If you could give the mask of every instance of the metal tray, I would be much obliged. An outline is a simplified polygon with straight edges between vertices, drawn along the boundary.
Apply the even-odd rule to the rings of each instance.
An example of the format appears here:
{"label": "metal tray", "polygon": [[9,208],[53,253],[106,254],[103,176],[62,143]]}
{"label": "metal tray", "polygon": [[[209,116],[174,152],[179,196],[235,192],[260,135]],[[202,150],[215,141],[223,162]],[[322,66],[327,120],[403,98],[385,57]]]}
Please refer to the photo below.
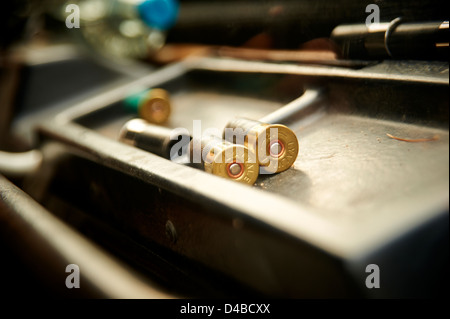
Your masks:
{"label": "metal tray", "polygon": [[[147,247],[159,247],[185,259],[178,267],[191,262],[223,275],[258,294],[281,297],[343,297],[350,296],[381,297],[428,296],[438,292],[440,276],[448,263],[449,146],[448,121],[448,63],[386,62],[359,69],[297,65],[204,58],[171,65],[135,81],[100,94],[77,105],[38,125],[42,143],[57,143],[75,158],[51,164],[52,174],[41,172],[49,182],[35,197],[51,210],[61,211],[71,205]],[[322,102],[288,119],[285,124],[294,130],[299,140],[300,153],[293,167],[281,174],[261,175],[253,186],[240,185],[170,161],[121,143],[117,139],[121,126],[135,115],[126,112],[120,103],[133,89],[163,87],[171,93],[173,113],[167,128],[184,127],[192,131],[192,120],[201,120],[202,128],[214,127],[222,130],[227,122],[235,116],[257,119],[282,107],[302,95],[308,87],[321,87],[326,97]],[[368,289],[365,283],[368,264],[378,264],[382,275],[382,289]],[[434,138],[430,141],[406,142],[391,138],[387,134],[408,139]],[[75,218],[59,214],[69,222]],[[102,243],[101,235],[91,235]],[[120,254],[113,246],[108,248]]]}

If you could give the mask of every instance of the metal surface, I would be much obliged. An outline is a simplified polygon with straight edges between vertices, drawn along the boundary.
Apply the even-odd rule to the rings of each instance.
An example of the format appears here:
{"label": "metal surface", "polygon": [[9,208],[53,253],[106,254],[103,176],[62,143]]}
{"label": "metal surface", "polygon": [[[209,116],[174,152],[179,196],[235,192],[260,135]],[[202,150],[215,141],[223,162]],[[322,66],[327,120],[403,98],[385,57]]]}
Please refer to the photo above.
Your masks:
{"label": "metal surface", "polygon": [[[445,87],[449,83],[441,78],[448,68],[435,76],[403,72],[403,68],[392,70],[398,75],[366,70],[355,71],[247,62],[204,60],[171,66],[134,83],[111,91],[75,106],[55,119],[41,124],[40,131],[43,136],[69,146],[77,153],[94,162],[133,177],[190,203],[179,207],[192,207],[182,213],[175,207],[168,210],[172,224],[176,226],[177,240],[167,242],[146,229],[153,229],[151,220],[141,219],[145,227],[139,230],[139,236],[158,243],[180,254],[221,272],[265,294],[283,296],[313,296],[312,283],[317,284],[317,296],[360,294],[353,284],[363,290],[366,263],[378,263],[391,278],[390,289],[379,292],[365,291],[362,295],[399,296],[424,292],[436,279],[430,274],[428,278],[417,282],[417,289],[407,289],[400,283],[415,275],[412,271],[398,272],[415,258],[411,253],[399,254],[407,238],[433,238],[429,234],[446,232],[437,226],[448,224],[448,131],[445,112],[447,105]],[[230,116],[230,107],[237,101],[246,101],[245,112],[258,118],[264,115],[261,106],[273,110],[289,101],[273,99],[279,95],[254,97],[247,91],[229,91],[244,74],[250,81],[269,79],[264,85],[273,85],[289,76],[296,85],[297,97],[303,93],[297,89],[305,82],[324,85],[328,93],[327,103],[291,124],[299,139],[301,155],[292,169],[276,175],[261,176],[253,188],[239,185],[169,161],[114,140],[119,129],[129,116],[107,117],[129,90],[134,84],[164,87],[173,95],[174,113],[184,115],[173,119],[168,127],[189,126],[193,119],[201,119],[205,126],[223,127]],[[421,117],[420,100],[407,100],[412,84],[419,86],[426,98],[436,101],[426,115]],[[385,133],[412,138],[439,135],[439,140],[429,143],[405,143],[387,137]],[[389,107],[381,108],[373,96],[385,91],[390,101]],[[418,267],[430,271],[441,259],[422,259]],[[333,278],[342,278],[345,282],[335,283],[331,292],[325,287]],[[377,82],[362,89],[356,78]],[[212,83],[211,78],[230,84],[228,88]],[[405,101],[410,101],[404,115],[394,112],[403,112]],[[295,90],[287,95],[292,101],[296,99]],[[127,221],[127,227],[138,227],[131,221]],[[154,212],[148,216],[165,219]],[[402,260],[395,259],[402,254]]]}
{"label": "metal surface", "polygon": [[[108,106],[112,102],[111,97],[116,96],[118,96],[120,91],[124,92],[123,91],[122,87],[116,91],[118,93],[111,92],[111,93],[107,95],[109,99],[104,99],[102,100],[100,96],[96,98],[92,101],[87,101],[82,105],[84,106],[75,106],[71,109],[75,112],[78,111],[83,110],[83,108],[89,113],[99,108],[100,107],[104,107]],[[437,130],[441,133],[442,138],[440,142],[441,143],[436,143],[431,145],[425,146],[426,147],[434,147],[432,146],[438,147],[437,151],[442,155],[438,157],[442,159],[441,163],[442,169],[437,171],[442,172],[443,168],[444,175],[445,177],[445,172],[448,172],[448,168],[445,168],[443,164],[447,162],[448,162],[448,156],[444,155],[447,153],[448,147],[448,143],[445,142],[448,140],[448,133],[449,132]],[[179,68],[181,66],[179,65],[168,68],[167,70],[161,71],[159,72],[161,73],[155,73],[148,77],[148,79],[144,79],[140,80],[140,84],[143,84],[145,80],[147,80],[147,82],[153,83],[155,81],[152,79],[157,79],[158,77],[163,79],[166,78],[167,80],[167,75],[171,74],[176,75],[170,72],[175,68]],[[276,65],[278,66],[267,64],[262,64],[265,66],[260,69],[256,72],[263,72],[268,69],[272,69],[274,70],[270,72],[274,72],[275,67],[279,68],[279,72],[283,72],[288,68],[296,69],[298,70],[300,74],[302,74],[300,71],[303,69],[300,67],[290,66]],[[229,71],[241,71],[241,70],[240,66],[246,64],[243,62],[236,62],[235,66],[231,62],[230,64]],[[378,121],[380,120],[377,120],[372,123],[376,127],[380,127],[381,131],[386,128],[383,124],[385,123]],[[254,66],[261,64],[259,63],[248,63],[247,70],[248,68],[248,72],[255,72]],[[362,127],[364,128],[368,125],[365,122],[364,116],[359,120],[363,122],[360,124],[356,121],[358,128]],[[206,59],[206,61],[198,62],[200,63],[196,66],[200,65],[201,66],[205,66],[205,64],[212,69],[212,66],[208,64],[210,60],[211,59]],[[226,61],[217,61],[218,63],[218,71],[222,71],[221,64],[226,63]],[[85,138],[84,139],[80,139],[75,143],[78,144],[85,143],[87,142]],[[90,136],[95,133],[91,132],[93,131],[88,130],[82,135],[86,135]],[[337,135],[332,131],[327,130],[322,132],[327,133],[328,131],[331,136],[335,136]],[[440,204],[443,209],[445,206],[446,201],[446,197],[443,197],[444,200]],[[395,76],[393,77],[389,77],[389,81],[397,82],[397,78]],[[373,146],[380,147],[378,141],[378,139],[376,144],[367,144],[366,147],[369,146]],[[429,128],[431,129],[423,128],[421,129],[425,131],[426,133],[428,129],[433,131],[433,136],[436,131],[435,129]],[[406,127],[411,128],[409,129],[413,130],[418,127],[410,126],[406,124]],[[79,130],[79,129],[72,125],[69,125],[69,127],[73,127],[76,131]],[[433,81],[433,78],[428,78],[428,81],[425,81],[425,83],[429,83],[430,80]],[[442,194],[433,193],[437,196],[442,198]],[[418,144],[414,147],[424,147],[424,145]],[[46,127],[51,127],[58,123],[59,122],[53,122],[55,123]],[[113,157],[119,157],[123,156],[122,154],[118,154]],[[447,180],[443,179],[443,185],[445,186],[446,181]],[[416,169],[412,168],[407,170],[409,171],[413,171]],[[402,190],[403,188],[398,186],[397,190]],[[383,79],[387,80],[387,76],[385,74]],[[219,114],[215,115],[218,117],[223,117]],[[325,120],[331,117],[328,116],[323,119]],[[359,143],[358,142],[357,146],[362,145],[364,144]],[[183,71],[187,72],[189,68],[187,68]],[[407,80],[410,76],[404,76]],[[96,145],[91,142],[92,143],[88,143],[93,146]],[[300,149],[304,150],[304,147],[300,146]],[[67,131],[69,135],[70,134],[68,129],[64,131]],[[94,147],[90,147],[91,150],[95,149]],[[413,162],[409,162],[409,164],[413,165]],[[418,168],[417,172],[421,172],[420,168],[419,170]],[[334,210],[339,211],[338,207]],[[306,75],[310,75],[310,74],[306,72]],[[67,113],[71,113],[70,109]],[[331,154],[327,154],[327,156],[333,155]],[[358,245],[357,243],[353,243],[354,245]],[[318,76],[322,75],[319,72]],[[361,133],[361,130],[359,130],[358,133]],[[445,192],[445,187],[442,191]],[[361,77],[364,73],[362,71]],[[64,120],[63,122],[60,122],[66,124]],[[149,154],[145,154],[145,155],[150,156]],[[195,68],[195,65],[191,66]],[[88,106],[92,106],[89,109]],[[367,119],[368,122],[371,119]],[[45,126],[43,130],[46,130]],[[66,134],[60,134],[63,136]],[[110,143],[115,143],[111,141],[110,141]],[[390,141],[393,142],[398,143],[395,141]],[[406,145],[410,147],[412,146],[410,145]],[[315,148],[309,148],[312,150]],[[358,185],[356,189],[359,189]],[[340,214],[336,216],[340,217]],[[383,232],[383,229],[379,231]],[[213,196],[212,198],[216,197],[217,196]],[[234,66],[235,67],[233,69],[232,66]],[[158,76],[161,74],[161,77]],[[380,137],[384,136],[380,134],[381,135]],[[448,80],[447,78],[447,82],[448,84]],[[358,116],[356,119],[358,120]],[[423,132],[419,132],[419,134],[421,133]],[[100,138],[100,136],[97,137]],[[165,76],[162,75],[164,74]],[[370,80],[370,75],[369,78]],[[86,106],[85,108],[83,107]],[[187,111],[186,109],[185,112]],[[318,139],[321,140],[323,139]],[[316,143],[318,142],[313,142]],[[364,175],[366,174],[361,174]],[[413,211],[415,210],[414,208]]]}
{"label": "metal surface", "polygon": [[84,297],[99,298],[149,298],[156,299],[175,297],[167,293],[161,288],[142,277],[112,256],[58,219],[6,179],[0,175],[0,217],[2,233],[2,238],[9,241],[20,253],[22,258],[35,265],[34,270],[47,279],[47,285],[54,285],[54,289],[66,297],[82,297],[76,289],[72,290],[67,289],[64,284],[66,275],[64,271],[69,264],[77,264],[82,271],[82,281]]}
{"label": "metal surface", "polygon": [[449,74],[448,63],[444,62],[414,61],[383,61],[375,65],[357,70],[335,67],[314,66],[302,65],[284,65],[259,62],[237,61],[229,59],[205,58],[198,61],[196,67],[202,69],[208,69],[220,71],[240,72],[274,73],[299,74],[316,78],[338,79],[375,80],[394,82],[421,83],[448,85],[449,81]]}
{"label": "metal surface", "polygon": [[[221,273],[267,296],[301,297],[362,296],[395,297],[432,294],[447,259],[442,251],[448,250],[448,175],[448,64],[385,63],[357,70],[328,67],[316,67],[211,59],[188,61],[174,65],[80,103],[50,119],[37,121],[41,138],[64,145],[72,155],[84,159],[77,165],[67,164],[56,171],[63,185],[72,185],[77,190],[66,192],[57,187],[42,190],[76,206],[81,193],[89,199],[90,212],[106,222],[112,222],[128,236],[133,236],[144,245],[154,243]],[[167,160],[116,140],[121,126],[130,119],[130,114],[119,111],[121,102],[134,87],[163,87],[171,94],[174,114],[166,128],[191,127],[193,119],[202,120],[202,128],[215,127],[221,130],[233,116],[260,118],[293,101],[302,95],[305,87],[324,87],[327,96],[316,106],[289,118],[289,126],[298,136],[301,155],[292,168],[280,174],[260,176],[255,186],[240,185]],[[389,282],[386,289],[368,291],[364,285],[365,267],[371,263],[379,264]],[[418,139],[439,135],[439,139],[430,142],[408,143],[389,138],[386,133],[405,138]],[[414,278],[415,287],[405,284]],[[83,185],[91,186],[92,196]],[[111,202],[105,208],[105,197]]]}
{"label": "metal surface", "polygon": [[9,176],[17,177],[20,176],[24,176],[32,173],[39,168],[42,162],[42,155],[40,151],[36,150],[32,150],[32,151],[20,153],[12,153],[0,151],[0,173]]}
{"label": "metal surface", "polygon": [[309,88],[298,98],[284,106],[273,112],[259,119],[260,122],[274,124],[283,124],[287,122],[291,122],[300,116],[305,116],[308,111],[312,108],[317,107],[320,103],[324,103],[326,96],[323,89],[317,88]]}

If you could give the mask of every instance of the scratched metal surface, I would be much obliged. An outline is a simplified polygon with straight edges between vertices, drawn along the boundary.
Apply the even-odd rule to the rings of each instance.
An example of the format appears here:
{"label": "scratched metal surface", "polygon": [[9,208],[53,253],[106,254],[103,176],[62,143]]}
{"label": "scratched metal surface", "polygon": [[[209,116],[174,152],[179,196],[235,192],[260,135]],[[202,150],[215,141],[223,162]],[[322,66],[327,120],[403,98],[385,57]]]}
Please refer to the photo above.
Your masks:
{"label": "scratched metal surface", "polygon": [[[376,263],[385,270],[389,293],[402,295],[410,290],[400,282],[416,272],[410,265],[418,261],[431,274],[438,274],[434,269],[444,263],[432,252],[436,237],[445,236],[445,223],[448,219],[449,177],[448,96],[446,84],[431,77],[426,82],[409,76],[391,78],[389,74],[355,79],[354,74],[345,79],[345,71],[338,77],[306,74],[292,65],[287,71],[279,65],[258,64],[252,69],[253,64],[221,64],[221,69],[215,69],[208,59],[201,69],[170,68],[151,75],[136,84],[167,88],[172,98],[173,113],[167,127],[184,127],[191,131],[193,120],[202,120],[202,130],[214,127],[220,132],[228,120],[237,115],[258,119],[298,98],[310,83],[325,90],[326,99],[286,120],[286,124],[293,129],[299,138],[300,148],[299,157],[292,168],[277,175],[261,175],[253,187],[242,185],[155,157],[108,139],[116,140],[123,123],[137,115],[127,113],[120,102],[130,89],[130,84],[74,107],[54,121],[47,122],[41,129],[42,134],[82,151],[96,162],[137,178],[154,191],[156,202],[164,205],[161,189],[193,203],[192,212],[185,215],[183,208],[172,206],[171,220],[182,235],[175,245],[169,243],[161,227],[169,216],[151,208],[149,212],[156,220],[144,218],[140,223],[117,208],[120,224],[124,221],[131,226],[130,234],[138,233],[146,240],[150,240],[265,291],[301,290],[311,278],[310,272],[298,271],[308,262],[315,271],[319,265],[329,267],[329,260],[319,263],[312,254],[289,249],[291,238],[296,244],[305,242],[330,256],[339,258],[339,274],[348,272],[362,284],[365,266],[369,263]],[[254,227],[264,227],[263,241],[251,236],[246,227],[240,242],[234,216],[238,216]],[[404,138],[415,139],[437,137],[435,141],[416,143],[403,142],[387,137],[387,133]],[[269,235],[272,229],[281,230],[285,242],[274,241]],[[205,219],[217,226],[217,230],[204,226]],[[329,271],[318,270],[320,279]],[[423,277],[423,283],[431,281],[430,277]],[[139,216],[143,216],[139,207],[136,211]],[[118,185],[108,185],[108,190]],[[412,235],[416,243],[411,244]]]}
{"label": "scratched metal surface", "polygon": [[[263,190],[276,193],[315,208],[329,218],[348,218],[354,220],[366,219],[375,214],[379,215],[396,213],[389,209],[396,202],[407,201],[413,198],[428,201],[434,193],[445,197],[449,187],[449,140],[448,131],[348,115],[337,114],[325,116],[309,126],[295,130],[299,139],[300,153],[292,169],[279,174],[260,178],[255,186]],[[389,138],[386,133],[401,137],[414,138],[429,138],[438,135],[439,139],[435,141],[416,143],[403,142]]]}
{"label": "scratched metal surface", "polygon": [[[392,214],[408,214],[407,210],[395,211],[393,207],[402,207],[413,199],[424,204],[433,202],[437,198],[448,198],[449,182],[449,133],[442,125],[430,126],[388,119],[392,114],[361,115],[356,112],[351,104],[343,107],[339,101],[329,100],[307,117],[288,124],[295,132],[299,140],[300,151],[297,160],[291,169],[276,175],[261,175],[253,187],[261,191],[261,197],[266,192],[273,193],[307,206],[327,218],[352,223],[373,218],[387,219]],[[262,91],[260,95],[248,90],[233,90],[237,87],[228,78],[221,84],[220,75],[213,81],[196,76],[194,81],[189,80],[184,79],[161,85],[171,92],[173,112],[167,127],[184,127],[193,133],[193,120],[201,120],[202,129],[215,128],[220,132],[230,119],[236,116],[257,119],[281,107],[301,94],[301,89],[291,90],[285,95],[275,91],[287,84],[291,85],[300,79],[269,76],[254,75],[256,84],[245,84]],[[101,125],[94,125],[97,132],[116,139],[121,126],[135,116],[118,112],[118,116],[103,120]],[[387,133],[400,137],[411,139],[438,137],[435,141],[413,143],[400,141],[387,137]],[[373,107],[359,104],[359,110]],[[403,103],[398,97],[395,103]],[[364,102],[370,99],[356,99]],[[269,86],[273,89],[268,94]]]}

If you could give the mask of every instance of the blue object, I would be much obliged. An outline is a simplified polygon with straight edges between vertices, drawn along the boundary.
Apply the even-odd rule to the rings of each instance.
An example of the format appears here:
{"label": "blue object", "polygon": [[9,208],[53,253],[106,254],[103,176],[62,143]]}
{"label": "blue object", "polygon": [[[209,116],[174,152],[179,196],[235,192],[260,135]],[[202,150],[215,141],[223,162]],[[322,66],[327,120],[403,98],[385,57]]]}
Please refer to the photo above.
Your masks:
{"label": "blue object", "polygon": [[177,0],[143,0],[137,7],[139,14],[145,23],[149,26],[157,29],[164,30],[168,29],[175,24],[178,14],[179,5]]}

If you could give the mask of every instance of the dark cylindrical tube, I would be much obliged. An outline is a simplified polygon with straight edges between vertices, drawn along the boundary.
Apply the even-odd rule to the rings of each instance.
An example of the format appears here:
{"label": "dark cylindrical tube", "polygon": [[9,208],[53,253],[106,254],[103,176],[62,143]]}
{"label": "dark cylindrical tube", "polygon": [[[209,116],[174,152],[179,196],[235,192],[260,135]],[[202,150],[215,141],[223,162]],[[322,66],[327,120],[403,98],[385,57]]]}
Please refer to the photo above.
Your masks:
{"label": "dark cylindrical tube", "polygon": [[340,46],[343,57],[354,59],[383,59],[387,58],[402,59],[441,60],[447,60],[449,51],[449,26],[448,21],[414,22],[414,23],[404,21],[400,19],[396,19],[389,23],[381,23],[368,26],[364,24],[348,25],[342,25],[335,28],[330,37]]}
{"label": "dark cylindrical tube", "polygon": [[259,1],[237,0],[218,0],[212,1],[190,0],[181,2],[179,14],[177,22],[169,32],[168,37],[168,42],[187,43],[200,43],[221,45],[242,46],[249,40],[260,34],[264,34],[270,36],[272,48],[298,48],[303,42],[323,37],[328,37],[333,29],[338,25],[364,22],[369,14],[365,11],[369,4],[375,3],[379,6],[383,19],[393,19],[400,16],[416,21],[446,18],[447,12],[446,1],[425,0],[421,1],[401,0],[382,0],[378,1],[368,0],[361,1],[347,0],[336,1],[332,0],[309,1],[289,0],[269,0]]}
{"label": "dark cylindrical tube", "polygon": [[[129,121],[122,127],[119,138],[122,141],[126,143],[168,159],[174,160],[186,153],[191,137],[187,134],[182,133],[175,130],[164,127],[151,124],[141,119],[134,119]],[[180,146],[175,148],[175,145]]]}

